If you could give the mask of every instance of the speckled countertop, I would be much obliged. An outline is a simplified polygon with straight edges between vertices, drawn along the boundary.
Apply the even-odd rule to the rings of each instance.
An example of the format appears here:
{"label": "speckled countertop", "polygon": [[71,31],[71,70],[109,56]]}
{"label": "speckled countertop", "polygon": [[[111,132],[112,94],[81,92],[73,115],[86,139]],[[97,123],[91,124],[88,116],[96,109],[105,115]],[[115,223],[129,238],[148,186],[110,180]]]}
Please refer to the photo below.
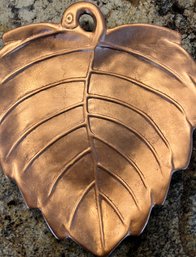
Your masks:
{"label": "speckled countertop", "polygon": [[[123,241],[111,256],[114,257],[192,257],[196,256],[196,159],[196,133],[195,135],[192,158],[189,167],[186,171],[180,171],[174,174],[168,196],[164,206],[155,207],[152,212],[150,220],[145,230],[141,236],[137,237],[130,237]],[[71,241],[59,241],[51,234],[38,210],[31,210],[27,209],[19,192],[16,185],[5,177],[0,170],[0,257],[69,257],[89,257],[93,256]],[[182,39],[183,47],[196,59],[196,0],[138,0],[101,0],[99,1],[91,1],[99,5],[108,22],[108,28],[127,23],[146,23],[162,25],[178,31],[182,34]],[[34,22],[47,21],[59,22],[64,11],[69,4],[77,1],[65,0],[0,0],[0,36],[4,32],[10,29]]]}

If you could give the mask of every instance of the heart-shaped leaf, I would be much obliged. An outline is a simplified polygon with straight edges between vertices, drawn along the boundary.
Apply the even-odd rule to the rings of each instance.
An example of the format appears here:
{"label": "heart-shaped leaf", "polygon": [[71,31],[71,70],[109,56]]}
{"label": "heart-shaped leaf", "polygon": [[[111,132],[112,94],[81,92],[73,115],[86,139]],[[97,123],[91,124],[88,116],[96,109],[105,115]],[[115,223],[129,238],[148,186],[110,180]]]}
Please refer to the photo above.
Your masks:
{"label": "heart-shaped leaf", "polygon": [[[5,46],[0,53],[0,78],[1,82],[0,95],[0,159],[5,174],[16,181],[29,207],[40,209],[53,232],[59,238],[70,237],[95,254],[101,256],[110,253],[125,236],[138,234],[143,230],[153,206],[164,202],[173,170],[187,168],[191,151],[191,138],[193,129],[196,125],[196,111],[194,105],[196,100],[195,77],[195,64],[188,54],[181,48],[179,35],[167,29],[148,25],[127,25],[106,31],[103,17],[97,8],[89,3],[79,3],[72,6],[66,11],[61,25],[40,24],[23,27],[12,31],[4,35]],[[98,20],[95,32],[84,32],[79,26],[77,18],[87,9]]]}

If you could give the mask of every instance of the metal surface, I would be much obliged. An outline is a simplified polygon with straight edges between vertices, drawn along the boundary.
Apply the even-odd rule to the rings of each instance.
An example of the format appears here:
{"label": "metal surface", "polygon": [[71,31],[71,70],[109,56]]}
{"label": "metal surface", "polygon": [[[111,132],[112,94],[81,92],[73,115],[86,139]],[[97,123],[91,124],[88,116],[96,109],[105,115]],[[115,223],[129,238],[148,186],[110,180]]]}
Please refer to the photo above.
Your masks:
{"label": "metal surface", "polygon": [[[141,233],[148,219],[151,210],[154,205],[164,203],[173,170],[186,168],[189,162],[193,129],[196,125],[196,112],[195,63],[181,47],[179,34],[168,29],[149,25],[127,25],[107,30],[104,19],[98,8],[92,4],[82,2],[70,6],[65,13],[61,24],[39,24],[22,27],[9,32],[4,35],[5,46],[0,52],[0,161],[5,174],[15,180],[29,207],[40,209],[53,233],[59,238],[70,237],[96,255],[101,256],[109,254],[123,238],[130,234],[135,235]],[[90,13],[97,24],[94,32],[87,32],[80,28],[79,19],[83,13]]]}

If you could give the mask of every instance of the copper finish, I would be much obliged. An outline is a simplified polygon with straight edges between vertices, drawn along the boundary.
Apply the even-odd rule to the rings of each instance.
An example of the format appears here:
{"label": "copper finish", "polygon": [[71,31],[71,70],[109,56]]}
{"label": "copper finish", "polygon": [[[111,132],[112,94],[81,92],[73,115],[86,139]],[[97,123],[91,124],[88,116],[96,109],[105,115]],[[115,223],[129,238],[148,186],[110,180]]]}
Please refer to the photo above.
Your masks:
{"label": "copper finish", "polygon": [[[54,234],[59,238],[70,237],[96,255],[101,256],[109,254],[119,243],[124,238],[130,234],[137,235],[141,233],[148,219],[151,210],[154,205],[163,203],[169,187],[172,171],[186,168],[189,162],[193,129],[196,125],[196,112],[195,63],[180,45],[180,34],[168,29],[144,24],[136,25],[127,25],[107,30],[103,16],[97,7],[90,3],[81,2],[70,6],[65,13],[61,24],[50,24],[46,23],[26,26],[10,31],[3,36],[5,46],[0,52],[0,160],[5,174],[15,180],[29,208],[39,208]],[[96,23],[95,32],[86,32],[79,26],[79,18],[84,13],[91,13]]]}

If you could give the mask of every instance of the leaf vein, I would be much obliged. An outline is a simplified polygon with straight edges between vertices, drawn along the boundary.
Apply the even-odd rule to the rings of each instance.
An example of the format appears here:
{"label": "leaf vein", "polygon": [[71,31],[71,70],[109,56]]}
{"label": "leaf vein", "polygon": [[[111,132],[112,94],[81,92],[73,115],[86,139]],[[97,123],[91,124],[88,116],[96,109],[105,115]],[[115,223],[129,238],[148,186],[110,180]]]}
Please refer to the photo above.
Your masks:
{"label": "leaf vein", "polygon": [[124,47],[109,43],[105,44],[103,43],[100,47],[109,49],[119,51],[125,52],[134,56],[137,57],[141,58],[151,63],[152,63],[153,66],[157,66],[162,70],[167,73],[168,73],[178,81],[181,83],[185,84],[182,78],[173,70],[167,66],[159,62],[154,60],[149,56],[141,53],[140,51],[134,50],[130,48]]}
{"label": "leaf vein", "polygon": [[138,209],[140,209],[134,192],[124,179],[123,180],[120,176],[113,172],[109,170],[104,167],[99,163],[98,166],[100,168],[107,173],[116,179],[128,192],[131,196],[134,202]]}
{"label": "leaf vein", "polygon": [[13,152],[16,148],[24,139],[25,138],[37,128],[50,120],[51,120],[56,117],[65,113],[81,106],[83,106],[83,102],[81,102],[68,107],[64,108],[57,112],[51,114],[46,117],[40,121],[36,123],[30,127],[21,135],[19,137],[13,144],[9,151],[8,152],[5,158],[6,159],[8,159]]}
{"label": "leaf vein", "polygon": [[102,248],[105,249],[105,239],[103,223],[103,215],[101,206],[100,197],[99,187],[97,181],[97,155],[96,150],[94,145],[93,136],[92,132],[90,128],[90,124],[88,114],[89,114],[88,105],[89,88],[91,76],[91,74],[93,66],[95,52],[93,51],[92,55],[91,56],[91,61],[90,61],[87,73],[85,88],[84,93],[84,97],[85,101],[84,110],[85,121],[87,125],[86,127],[88,139],[89,139],[90,146],[92,150],[92,158],[94,167],[95,185],[95,193],[97,209],[99,223],[100,235],[100,240]]}
{"label": "leaf vein", "polygon": [[59,173],[59,174],[52,184],[52,185],[49,191],[48,196],[48,197],[52,197],[51,196],[53,193],[58,183],[62,177],[66,174],[69,169],[84,157],[89,153],[91,152],[91,148],[88,148],[83,151],[79,153],[71,159]]}
{"label": "leaf vein", "polygon": [[6,83],[10,80],[14,78],[22,72],[28,68],[34,65],[44,61],[48,59],[50,59],[59,56],[73,53],[80,52],[89,51],[93,51],[89,48],[78,48],[80,49],[68,50],[64,50],[58,51],[54,53],[43,56],[34,60],[10,73],[3,79],[2,79],[1,83],[2,85]]}
{"label": "leaf vein", "polygon": [[82,202],[82,201],[84,198],[90,191],[95,185],[95,180],[93,180],[85,189],[80,197],[77,202],[73,209],[72,213],[71,213],[69,222],[68,227],[71,229],[73,225],[74,220],[78,210],[79,206]]}
{"label": "leaf vein", "polygon": [[17,106],[31,97],[41,92],[51,88],[56,87],[62,84],[67,83],[80,82],[84,82],[84,79],[80,78],[69,78],[71,79],[67,79],[63,80],[53,83],[46,85],[43,86],[37,89],[33,90],[27,94],[20,98],[14,103],[9,107],[8,108],[1,116],[0,121],[0,126],[7,117]]}
{"label": "leaf vein", "polygon": [[[148,85],[138,81],[136,79],[128,77],[124,75],[117,74],[117,73],[102,71],[97,70],[93,70],[93,73],[96,74],[111,76],[125,80],[135,84],[136,85],[143,88],[148,91],[153,92],[151,93],[155,94],[161,98],[167,100],[165,101],[169,102],[177,108],[186,118],[187,119],[185,112],[182,106],[178,103],[173,98],[162,92],[156,89],[155,89]],[[187,120],[187,121],[189,124],[191,123]]]}
{"label": "leaf vein", "polygon": [[131,132],[145,144],[150,150],[156,160],[157,163],[162,174],[162,170],[161,163],[160,163],[158,155],[155,149],[151,143],[140,133],[135,130],[136,129],[131,128],[123,123],[119,120],[115,119],[111,117],[97,114],[89,114],[89,117],[93,117],[99,119],[101,119],[112,122],[118,125],[120,125],[125,128]]}
{"label": "leaf vein", "polygon": [[140,169],[135,162],[125,155],[119,150],[114,146],[103,139],[95,135],[94,134],[94,139],[95,139],[101,142],[109,147],[115,151],[129,163],[135,170],[139,176],[145,188],[147,189],[147,186],[144,180],[145,176],[144,175]]}
{"label": "leaf vein", "polygon": [[80,123],[80,124],[74,127],[67,131],[62,133],[59,135],[58,135],[53,139],[45,146],[32,157],[25,166],[23,170],[23,173],[27,172],[32,165],[38,157],[39,157],[53,145],[62,138],[75,131],[83,127],[86,127],[86,124],[84,123]]}
{"label": "leaf vein", "polygon": [[100,194],[105,201],[107,202],[117,215],[124,226],[125,222],[124,224],[124,218],[121,213],[119,209],[118,208],[114,203],[106,194],[101,191],[100,190]]}
{"label": "leaf vein", "polygon": [[169,149],[172,153],[170,144],[167,139],[161,130],[148,114],[147,114],[138,108],[132,105],[119,100],[115,98],[104,96],[96,94],[92,94],[88,97],[94,99],[98,99],[111,102],[117,104],[118,104],[127,108],[137,113],[145,119],[155,130],[161,138],[164,143],[168,149]]}

